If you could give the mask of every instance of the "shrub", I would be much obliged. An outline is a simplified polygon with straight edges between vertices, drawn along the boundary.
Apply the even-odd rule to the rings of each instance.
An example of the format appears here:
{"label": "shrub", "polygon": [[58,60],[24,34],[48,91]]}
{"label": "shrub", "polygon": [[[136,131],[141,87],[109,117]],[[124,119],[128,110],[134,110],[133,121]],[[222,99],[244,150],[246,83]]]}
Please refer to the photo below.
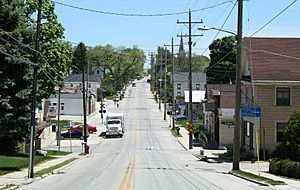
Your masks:
{"label": "shrub", "polygon": [[283,159],[290,159],[294,161],[300,161],[300,112],[294,112],[290,117],[288,123],[288,124],[284,131],[284,136],[283,143],[278,146],[274,152],[274,157],[280,158]]}
{"label": "shrub", "polygon": [[283,160],[275,159],[271,159],[270,162],[269,168],[269,172],[272,173],[276,175],[281,175],[294,178],[300,179],[300,162],[296,162],[288,159]]}

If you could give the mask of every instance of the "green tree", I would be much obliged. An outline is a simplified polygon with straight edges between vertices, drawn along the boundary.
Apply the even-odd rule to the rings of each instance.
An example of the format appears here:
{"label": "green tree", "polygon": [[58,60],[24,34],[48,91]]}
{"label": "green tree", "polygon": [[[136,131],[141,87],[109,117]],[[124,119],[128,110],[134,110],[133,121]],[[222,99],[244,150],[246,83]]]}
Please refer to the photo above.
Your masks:
{"label": "green tree", "polygon": [[84,43],[80,42],[76,47],[73,53],[73,56],[72,61],[70,67],[72,71],[72,73],[77,74],[78,74],[82,73],[87,65],[87,49]]}
{"label": "green tree", "polygon": [[288,125],[287,126],[284,130],[284,135],[283,142],[278,146],[274,152],[274,156],[277,157],[285,159],[290,159],[296,161],[300,161],[300,112],[296,111],[292,113],[288,121]]}
{"label": "green tree", "polygon": [[300,112],[294,112],[289,119],[288,124],[284,131],[284,143],[287,147],[288,151],[290,154],[290,159],[297,161],[300,161]]}
{"label": "green tree", "polygon": [[25,62],[29,60],[30,56],[26,52],[19,49],[18,44],[15,40],[16,39],[21,42],[28,44],[26,41],[27,37],[23,36],[27,32],[26,23],[28,22],[28,18],[21,16],[24,11],[24,5],[23,1],[17,0],[0,0],[0,50],[6,52],[6,54],[0,53],[0,92],[1,90],[0,99],[0,152],[13,152],[16,144],[16,140],[23,140],[29,130],[28,125],[30,121],[30,93],[29,89],[31,85],[31,65]]}
{"label": "green tree", "polygon": [[208,83],[228,83],[234,79],[235,79],[235,74],[236,52],[236,37],[234,36],[227,36],[220,39],[217,39],[212,42],[209,46],[210,54],[210,61],[211,59],[209,66],[206,70],[207,70]]}
{"label": "green tree", "polygon": [[[38,103],[44,98],[48,98],[53,92],[54,86],[59,83],[63,80],[67,72],[72,56],[72,48],[70,44],[61,40],[65,39],[64,38],[64,29],[61,23],[58,22],[57,17],[54,11],[55,7],[54,3],[47,1],[43,1],[42,14],[41,37],[40,39],[41,53],[40,69],[38,77],[39,81],[38,82],[39,86],[38,95]],[[32,16],[31,17],[29,25],[34,26],[36,22],[35,16],[34,16],[37,10],[37,0],[28,0],[27,3],[27,14]],[[32,42],[34,42],[34,34],[29,36],[31,36]],[[33,26],[32,29],[35,31]]]}
{"label": "green tree", "polygon": [[[18,0],[0,0],[0,50],[7,53],[0,53],[0,91],[1,89],[0,102],[1,107],[0,116],[0,142],[1,148],[6,148],[6,151],[13,151],[14,147],[16,141],[26,140],[28,136],[30,123],[30,119],[32,91],[32,78],[33,68],[29,61],[34,62],[33,57],[35,53],[33,50],[35,46],[36,15],[37,9],[37,0],[30,0],[26,1]],[[41,28],[41,36],[40,40],[41,44],[41,60],[39,66],[37,96],[38,96],[37,103],[43,98],[48,98],[49,94],[53,93],[54,83],[59,81],[63,78],[69,61],[71,56],[71,46],[61,41],[63,38],[63,29],[62,24],[58,23],[56,15],[54,13],[54,4],[47,1],[43,1],[42,15],[43,21]]]}
{"label": "green tree", "polygon": [[107,95],[112,95],[123,89],[124,85],[128,83],[131,80],[135,78],[143,73],[143,66],[145,62],[145,56],[143,51],[141,51],[136,45],[132,48],[124,48],[126,47],[115,48],[109,44],[105,46],[97,46],[93,48],[88,52],[91,63],[94,68],[101,69],[104,74],[102,81],[103,89]]}

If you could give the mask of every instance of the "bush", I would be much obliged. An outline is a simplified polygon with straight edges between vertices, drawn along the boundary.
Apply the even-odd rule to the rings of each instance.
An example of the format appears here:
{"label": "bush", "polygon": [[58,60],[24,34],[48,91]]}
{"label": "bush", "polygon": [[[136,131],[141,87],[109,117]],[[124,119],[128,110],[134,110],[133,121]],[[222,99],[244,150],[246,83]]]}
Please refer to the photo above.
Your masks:
{"label": "bush", "polygon": [[297,162],[287,159],[282,160],[278,159],[271,159],[270,162],[269,168],[269,172],[274,174],[277,175],[281,175],[289,177],[294,178],[300,179],[300,162]]}
{"label": "bush", "polygon": [[281,144],[275,148],[277,149],[273,152],[273,156],[278,158],[285,159],[290,159],[294,161],[300,161],[300,116],[300,112],[295,112],[290,116],[287,127],[284,130],[284,136],[282,144]]}

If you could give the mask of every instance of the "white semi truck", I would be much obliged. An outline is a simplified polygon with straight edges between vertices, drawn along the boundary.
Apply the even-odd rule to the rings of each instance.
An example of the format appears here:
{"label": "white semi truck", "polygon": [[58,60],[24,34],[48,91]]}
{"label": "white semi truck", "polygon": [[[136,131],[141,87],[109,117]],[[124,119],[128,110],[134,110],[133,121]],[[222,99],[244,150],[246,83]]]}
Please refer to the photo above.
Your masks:
{"label": "white semi truck", "polygon": [[106,118],[106,136],[118,136],[122,137],[124,133],[124,127],[125,129],[124,120],[124,114],[122,113],[115,113],[111,114],[108,114]]}

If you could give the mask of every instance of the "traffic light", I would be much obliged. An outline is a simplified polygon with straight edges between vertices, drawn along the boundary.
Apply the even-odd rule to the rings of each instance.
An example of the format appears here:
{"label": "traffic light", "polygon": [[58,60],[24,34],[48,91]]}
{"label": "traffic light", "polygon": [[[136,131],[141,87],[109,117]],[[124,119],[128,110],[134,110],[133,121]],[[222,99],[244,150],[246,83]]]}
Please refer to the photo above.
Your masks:
{"label": "traffic light", "polygon": [[105,106],[105,105],[106,104],[102,103],[101,102],[100,107],[99,113],[106,113]]}

